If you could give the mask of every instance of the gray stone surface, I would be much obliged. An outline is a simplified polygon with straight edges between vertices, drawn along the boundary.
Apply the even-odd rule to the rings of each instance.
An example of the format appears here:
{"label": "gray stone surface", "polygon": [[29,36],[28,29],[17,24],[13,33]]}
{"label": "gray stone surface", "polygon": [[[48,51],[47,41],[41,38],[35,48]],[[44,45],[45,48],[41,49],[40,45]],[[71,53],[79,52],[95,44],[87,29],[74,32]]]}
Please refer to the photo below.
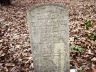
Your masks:
{"label": "gray stone surface", "polygon": [[32,50],[33,61],[34,69],[35,72],[70,72],[69,65],[69,59],[70,61],[69,56],[69,30],[68,13],[68,8],[65,6],[60,4],[50,3],[44,3],[46,4],[41,4],[33,7],[27,10],[27,16],[29,27],[30,39]]}

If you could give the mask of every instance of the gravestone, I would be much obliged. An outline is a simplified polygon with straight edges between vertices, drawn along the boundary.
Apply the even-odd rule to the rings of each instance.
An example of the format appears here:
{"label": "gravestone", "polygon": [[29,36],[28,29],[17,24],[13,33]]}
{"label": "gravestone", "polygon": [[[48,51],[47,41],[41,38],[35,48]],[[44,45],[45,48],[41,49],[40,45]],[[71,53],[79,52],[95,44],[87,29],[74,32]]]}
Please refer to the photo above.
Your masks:
{"label": "gravestone", "polygon": [[52,3],[44,3],[46,4],[41,4],[33,7],[27,10],[27,16],[29,27],[30,40],[32,49],[32,53],[34,69],[35,72],[68,72],[70,71],[69,66],[69,59],[70,61],[69,56],[69,31],[68,14],[68,8],[65,6],[60,4]]}

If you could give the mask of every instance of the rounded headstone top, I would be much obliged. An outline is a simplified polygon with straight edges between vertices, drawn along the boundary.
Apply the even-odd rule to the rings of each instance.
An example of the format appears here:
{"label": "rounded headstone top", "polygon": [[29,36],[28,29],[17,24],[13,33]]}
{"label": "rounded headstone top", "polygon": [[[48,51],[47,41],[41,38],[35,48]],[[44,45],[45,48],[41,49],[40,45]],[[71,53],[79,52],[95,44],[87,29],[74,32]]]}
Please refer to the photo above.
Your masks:
{"label": "rounded headstone top", "polygon": [[59,3],[41,3],[43,4],[39,4],[28,9],[27,11],[30,11],[35,9],[36,8],[46,6],[57,6],[61,7],[65,9],[68,9],[68,7]]}

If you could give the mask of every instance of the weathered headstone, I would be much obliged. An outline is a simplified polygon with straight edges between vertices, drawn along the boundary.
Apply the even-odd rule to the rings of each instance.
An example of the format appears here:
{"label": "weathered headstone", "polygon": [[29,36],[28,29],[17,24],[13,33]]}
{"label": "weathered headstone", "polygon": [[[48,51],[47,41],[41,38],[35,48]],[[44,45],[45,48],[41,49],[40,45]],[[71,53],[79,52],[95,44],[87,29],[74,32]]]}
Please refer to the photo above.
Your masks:
{"label": "weathered headstone", "polygon": [[29,28],[30,38],[32,49],[33,63],[34,67],[34,71],[37,72],[68,72],[70,71],[69,66],[69,31],[68,14],[68,10],[66,6],[60,4],[50,3],[44,3],[46,4],[41,4],[33,7],[28,10],[27,13]]}

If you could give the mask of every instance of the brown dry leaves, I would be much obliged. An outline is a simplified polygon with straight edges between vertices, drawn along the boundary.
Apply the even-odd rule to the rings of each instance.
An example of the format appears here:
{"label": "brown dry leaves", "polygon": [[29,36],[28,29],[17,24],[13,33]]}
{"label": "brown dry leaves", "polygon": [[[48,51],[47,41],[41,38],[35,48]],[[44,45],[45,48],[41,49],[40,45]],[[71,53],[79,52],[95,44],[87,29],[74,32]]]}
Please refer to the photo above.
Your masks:
{"label": "brown dry leaves", "polygon": [[[68,6],[69,8],[69,13],[70,33],[70,44],[73,43],[74,43],[83,47],[83,52],[76,51],[76,52],[74,55],[70,50],[70,57],[71,55],[70,64],[70,68],[76,68],[79,70],[83,70],[86,72],[92,72],[93,69],[93,72],[96,72],[96,70],[92,65],[92,64],[96,65],[96,39],[92,40],[87,37],[87,35],[82,35],[82,34],[84,31],[84,22],[88,20],[92,20],[92,24],[93,26],[89,31],[85,30],[85,33],[92,32],[96,35],[96,4],[91,0],[92,1],[82,0],[57,0],[59,1],[55,0],[18,0],[20,1],[16,2],[13,1],[12,5],[6,6],[2,6],[0,9],[0,72],[28,72],[32,70],[33,68],[32,56],[31,51],[29,35],[28,28],[26,13],[26,10],[30,7],[37,4],[42,3],[48,2],[61,3]],[[74,37],[75,35],[78,39],[79,40],[75,40]]]}
{"label": "brown dry leaves", "polygon": [[32,57],[30,44],[29,37],[28,28],[26,18],[26,12],[27,6],[25,5],[29,3],[25,1],[18,1],[21,3],[13,3],[12,5],[6,6],[2,6],[0,9],[0,72],[19,72],[17,71],[22,72],[20,71],[25,72],[29,72],[27,71],[32,70],[32,66],[31,68],[33,61],[32,63]]}

